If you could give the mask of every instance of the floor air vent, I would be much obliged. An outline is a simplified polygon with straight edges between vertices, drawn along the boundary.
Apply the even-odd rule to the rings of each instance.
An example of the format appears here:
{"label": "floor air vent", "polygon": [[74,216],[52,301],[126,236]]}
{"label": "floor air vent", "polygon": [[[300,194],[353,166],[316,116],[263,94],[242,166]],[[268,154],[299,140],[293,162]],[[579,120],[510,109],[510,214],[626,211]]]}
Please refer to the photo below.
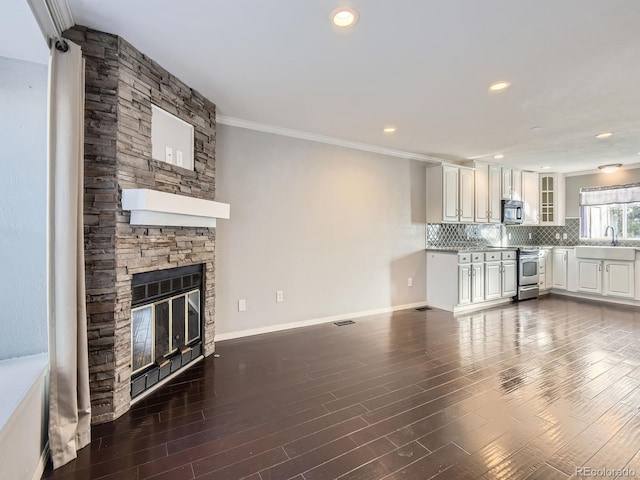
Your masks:
{"label": "floor air vent", "polygon": [[432,308],[427,306],[422,306],[424,307],[419,307],[414,310],[418,311],[422,311],[420,312],[425,311],[432,310]]}
{"label": "floor air vent", "polygon": [[343,326],[348,325],[355,324],[355,322],[351,320],[344,320],[346,321],[341,321],[335,322],[333,323],[337,326]]}

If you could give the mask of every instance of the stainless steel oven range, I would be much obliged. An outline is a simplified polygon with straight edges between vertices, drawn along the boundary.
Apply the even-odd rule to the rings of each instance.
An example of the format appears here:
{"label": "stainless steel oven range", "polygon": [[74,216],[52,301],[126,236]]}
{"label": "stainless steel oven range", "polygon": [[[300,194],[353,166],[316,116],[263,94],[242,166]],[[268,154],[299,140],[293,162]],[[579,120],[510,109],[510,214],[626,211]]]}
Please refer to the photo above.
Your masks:
{"label": "stainless steel oven range", "polygon": [[520,248],[518,252],[518,290],[517,299],[520,300],[535,298],[539,295],[539,248]]}

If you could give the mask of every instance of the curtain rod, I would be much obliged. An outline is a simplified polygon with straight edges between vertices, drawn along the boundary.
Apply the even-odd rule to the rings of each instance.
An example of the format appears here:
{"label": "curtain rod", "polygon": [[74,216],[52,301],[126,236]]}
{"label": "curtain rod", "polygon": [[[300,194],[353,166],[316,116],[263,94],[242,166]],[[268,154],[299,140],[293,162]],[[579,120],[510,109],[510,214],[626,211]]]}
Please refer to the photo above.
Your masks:
{"label": "curtain rod", "polygon": [[53,13],[51,4],[49,0],[46,0],[43,2],[52,25],[55,31],[56,36],[53,40],[55,41],[54,45],[57,50],[62,52],[66,52],[69,50],[69,46],[66,40],[62,36],[62,30],[57,20],[57,16]]}
{"label": "curtain rod", "polygon": [[629,183],[631,184],[613,185],[606,186],[588,187],[584,187],[580,188],[580,192],[585,192],[598,191],[618,189],[640,187],[640,183]]}

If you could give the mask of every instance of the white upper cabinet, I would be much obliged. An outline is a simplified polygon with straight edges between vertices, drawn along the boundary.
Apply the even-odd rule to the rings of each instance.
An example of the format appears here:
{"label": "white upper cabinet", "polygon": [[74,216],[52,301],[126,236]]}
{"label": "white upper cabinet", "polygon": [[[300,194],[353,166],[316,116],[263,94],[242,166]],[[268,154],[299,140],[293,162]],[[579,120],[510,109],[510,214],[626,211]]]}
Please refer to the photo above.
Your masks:
{"label": "white upper cabinet", "polygon": [[474,173],[473,168],[459,167],[459,221],[464,222],[474,222]]}
{"label": "white upper cabinet", "polygon": [[502,170],[500,166],[487,164],[480,162],[474,162],[475,178],[475,221],[478,223],[500,223],[501,219],[502,179]]}
{"label": "white upper cabinet", "polygon": [[538,173],[533,172],[522,171],[522,200],[524,204],[524,219],[523,224],[528,225],[537,225],[539,222],[539,190]]}
{"label": "white upper cabinet", "polygon": [[522,200],[522,170],[513,169],[511,173],[511,177],[512,177],[511,181],[512,187],[511,200]]}
{"label": "white upper cabinet", "polygon": [[427,194],[427,223],[468,222],[473,222],[473,168],[451,165],[440,165],[427,168],[426,178]]}
{"label": "white upper cabinet", "polygon": [[513,190],[512,179],[512,169],[510,168],[502,167],[502,198],[508,200],[512,199]]}
{"label": "white upper cabinet", "polygon": [[539,225],[550,225],[565,226],[565,181],[564,174],[560,173],[546,173],[539,176],[540,184],[540,216]]}

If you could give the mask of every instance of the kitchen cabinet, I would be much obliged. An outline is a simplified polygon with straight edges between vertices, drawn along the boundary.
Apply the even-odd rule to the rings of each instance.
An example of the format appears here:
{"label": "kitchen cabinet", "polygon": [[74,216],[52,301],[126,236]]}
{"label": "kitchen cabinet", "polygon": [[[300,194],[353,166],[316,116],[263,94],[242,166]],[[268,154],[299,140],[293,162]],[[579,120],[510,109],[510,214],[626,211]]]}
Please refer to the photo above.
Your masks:
{"label": "kitchen cabinet", "polygon": [[524,225],[537,225],[539,221],[539,190],[538,173],[533,172],[522,171],[522,200],[524,204]]}
{"label": "kitchen cabinet", "polygon": [[501,298],[508,298],[516,296],[517,292],[517,265],[516,261],[503,261],[501,267],[502,268],[501,273]]}
{"label": "kitchen cabinet", "polygon": [[515,251],[509,251],[497,252],[494,251],[485,253],[485,301],[510,298],[517,294],[517,271],[516,258],[517,256]]}
{"label": "kitchen cabinet", "polygon": [[548,291],[552,286],[552,275],[553,277],[552,262],[553,256],[552,249],[540,249],[539,254],[539,289],[541,294],[548,293]]}
{"label": "kitchen cabinet", "polygon": [[553,249],[553,256],[552,265],[553,275],[552,284],[553,288],[567,290],[568,255],[568,249]]}
{"label": "kitchen cabinet", "polygon": [[565,226],[565,181],[564,174],[560,173],[546,173],[539,176],[540,182],[540,196],[539,207],[540,211],[539,222],[540,225],[548,225]]}
{"label": "kitchen cabinet", "polygon": [[484,288],[485,280],[485,266],[483,262],[472,263],[471,272],[471,303],[477,303],[485,301],[485,292]]}
{"label": "kitchen cabinet", "polygon": [[471,279],[472,275],[471,268],[471,264],[462,264],[458,266],[458,305],[467,305],[471,303],[471,295],[472,285]]}
{"label": "kitchen cabinet", "polygon": [[502,199],[507,200],[522,200],[522,171],[517,169],[502,167],[502,180],[501,185]]}
{"label": "kitchen cabinet", "polygon": [[513,192],[512,173],[512,169],[508,168],[502,167],[502,199],[511,200]]}
{"label": "kitchen cabinet", "polygon": [[501,210],[502,188],[501,184],[502,178],[502,170],[500,166],[478,162],[474,162],[475,178],[475,222],[480,223],[501,223]]}
{"label": "kitchen cabinet", "polygon": [[627,298],[634,298],[635,294],[635,282],[634,284],[635,275],[634,262],[604,260],[603,265],[603,274],[604,278],[603,285],[603,295]]}
{"label": "kitchen cabinet", "polygon": [[433,223],[474,222],[474,172],[472,168],[452,165],[438,165],[427,169],[426,183],[427,187],[427,223]]}
{"label": "kitchen cabinet", "polygon": [[512,181],[511,179],[512,187],[512,191],[511,200],[522,200],[522,171],[517,169],[512,169]]}
{"label": "kitchen cabinet", "polygon": [[457,253],[449,252],[429,251],[427,255],[427,303],[431,306],[454,312],[476,309],[508,302],[517,294],[517,280],[516,251],[493,250],[487,251],[461,251]]}
{"label": "kitchen cabinet", "polygon": [[486,262],[485,265],[485,300],[493,300],[501,298],[502,294],[502,261]]}
{"label": "kitchen cabinet", "polygon": [[577,260],[578,276],[578,285],[577,290],[581,292],[597,294],[602,294],[602,261],[598,260],[578,258]]}
{"label": "kitchen cabinet", "polygon": [[634,298],[635,294],[635,289],[634,282],[635,274],[634,263],[629,261],[605,260],[577,258],[578,272],[578,292],[626,298]]}

